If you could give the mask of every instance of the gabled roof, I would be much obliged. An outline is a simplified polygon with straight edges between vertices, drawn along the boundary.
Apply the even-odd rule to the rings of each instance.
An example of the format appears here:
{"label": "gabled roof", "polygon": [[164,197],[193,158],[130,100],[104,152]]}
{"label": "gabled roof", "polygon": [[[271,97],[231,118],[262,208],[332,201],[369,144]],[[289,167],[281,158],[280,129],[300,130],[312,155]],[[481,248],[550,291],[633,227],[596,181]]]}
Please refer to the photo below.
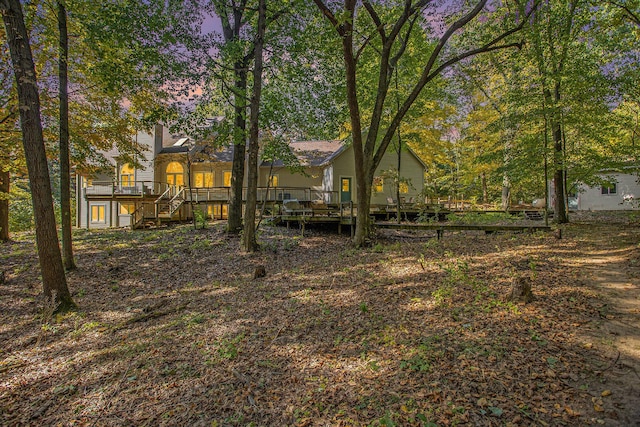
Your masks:
{"label": "gabled roof", "polygon": [[223,162],[229,162],[229,163],[233,161],[234,149],[234,145],[227,145],[229,146],[218,147],[214,148],[209,146],[199,146],[199,153],[202,153],[202,156],[208,160],[212,161]]}
{"label": "gabled roof", "polygon": [[[343,142],[338,140],[321,141],[317,140],[313,141],[298,141],[289,143],[289,147],[302,166],[311,166],[319,167],[327,164],[345,148]],[[283,167],[285,163],[281,160],[277,160],[273,162],[273,166],[278,167]],[[264,161],[261,166],[272,166],[271,162]]]}
{"label": "gabled roof", "polygon": [[328,163],[343,150],[345,146],[342,141],[336,140],[329,141],[302,141],[290,143],[290,146],[296,156],[304,166],[320,166]]}
{"label": "gabled roof", "polygon": [[197,145],[191,149],[189,145],[183,142],[182,145],[171,145],[162,147],[159,154],[166,154],[185,153],[190,152],[204,160],[207,160],[217,162],[233,162],[233,145],[222,147],[214,147],[205,144]]}

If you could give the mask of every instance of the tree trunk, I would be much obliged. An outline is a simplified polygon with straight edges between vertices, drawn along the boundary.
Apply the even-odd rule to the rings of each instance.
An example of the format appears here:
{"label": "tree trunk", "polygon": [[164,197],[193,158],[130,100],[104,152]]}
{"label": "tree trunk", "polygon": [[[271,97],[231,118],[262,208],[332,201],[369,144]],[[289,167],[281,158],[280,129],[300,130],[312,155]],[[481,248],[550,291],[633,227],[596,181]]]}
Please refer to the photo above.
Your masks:
{"label": "tree trunk", "polygon": [[62,252],[64,268],[68,271],[75,268],[72,245],[71,192],[70,174],[69,135],[68,79],[68,46],[67,23],[67,14],[63,1],[58,1],[59,53],[58,63],[59,67],[59,128],[60,174],[61,234]]}
{"label": "tree trunk", "polygon": [[552,126],[554,142],[554,163],[555,167],[554,178],[554,194],[555,198],[554,211],[554,222],[559,224],[568,223],[568,218],[566,214],[565,202],[564,179],[564,170],[562,136],[561,138],[562,131],[559,122],[553,122]]}
{"label": "tree trunk", "polygon": [[257,190],[258,168],[259,140],[259,118],[262,87],[263,57],[263,51],[266,20],[266,7],[265,0],[259,0],[258,13],[257,33],[254,46],[254,57],[253,86],[250,110],[250,127],[249,142],[248,165],[248,184],[246,200],[246,205],[242,244],[244,250],[248,252],[254,252],[259,248],[255,237],[256,223]]}
{"label": "tree trunk", "polygon": [[481,175],[482,198],[482,204],[487,204],[488,202],[487,178],[485,172],[482,172]]}
{"label": "tree trunk", "polygon": [[242,194],[243,190],[245,167],[246,139],[246,105],[247,73],[244,68],[245,64],[236,63],[236,74],[234,104],[234,125],[233,138],[234,150],[232,168],[230,202],[229,200],[228,223],[227,230],[231,233],[239,233],[243,226],[242,215],[243,199]]}
{"label": "tree trunk", "polygon": [[508,176],[506,172],[503,175],[502,193],[501,200],[501,204],[502,210],[508,210],[510,203],[511,191],[510,193],[511,188],[510,181]]}
{"label": "tree trunk", "polygon": [[4,171],[0,170],[0,241],[8,241],[10,237],[9,234],[9,202],[8,198],[9,194],[9,189],[10,175],[9,171]]}
{"label": "tree trunk", "polygon": [[396,221],[398,224],[401,223],[401,211],[402,207],[400,195],[401,194],[400,190],[401,184],[400,178],[401,180],[400,173],[401,164],[400,155],[400,150],[398,150],[398,174],[396,182],[396,202],[397,216]]}
{"label": "tree trunk", "polygon": [[[559,224],[569,223],[566,206],[565,191],[565,176],[566,172],[564,158],[564,142],[562,127],[559,113],[554,108],[551,126],[553,134],[554,144],[554,163],[555,167],[554,178],[555,196],[554,217],[554,221]],[[561,99],[560,90],[560,82],[555,82],[554,93],[555,106],[557,107]]]}
{"label": "tree trunk", "polygon": [[357,190],[357,202],[356,227],[353,242],[356,247],[361,247],[365,246],[369,237],[371,229],[370,226],[370,202],[373,177],[366,182],[364,181],[357,180],[356,184]]}
{"label": "tree trunk", "polygon": [[54,304],[56,311],[63,311],[75,307],[68,289],[57,235],[51,188],[40,115],[40,104],[35,69],[27,32],[24,21],[20,0],[0,0],[0,7],[10,50],[17,87],[24,150],[30,182],[35,223],[38,254],[43,283],[44,297]]}

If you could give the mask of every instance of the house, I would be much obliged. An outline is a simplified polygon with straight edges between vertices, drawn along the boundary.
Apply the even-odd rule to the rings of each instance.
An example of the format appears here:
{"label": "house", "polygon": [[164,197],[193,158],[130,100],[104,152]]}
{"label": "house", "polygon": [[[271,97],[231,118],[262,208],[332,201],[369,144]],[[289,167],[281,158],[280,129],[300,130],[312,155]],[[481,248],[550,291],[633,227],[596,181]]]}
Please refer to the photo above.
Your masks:
{"label": "house", "polygon": [[[260,166],[259,186],[266,186],[270,175],[272,182],[284,187],[305,186],[317,195],[310,200],[320,200],[326,203],[357,201],[357,193],[355,182],[354,155],[353,148],[338,140],[332,141],[303,141],[290,143],[290,147],[303,169],[303,173],[292,173],[280,160],[272,163],[264,162]],[[400,193],[408,202],[412,197],[415,201],[423,191],[426,166],[412,150],[408,149],[401,152],[401,175]],[[384,156],[375,174],[371,200],[372,205],[387,205],[389,198],[395,199],[396,194],[394,176],[397,175],[397,153],[389,150]]]}
{"label": "house", "polygon": [[[105,153],[111,164],[110,169],[90,174],[78,174],[76,181],[76,226],[83,228],[137,227],[148,221],[192,218],[191,205],[210,218],[227,218],[230,194],[233,147],[216,148],[210,141],[195,141],[188,137],[171,135],[165,127],[158,125],[150,132],[137,132],[137,141],[145,148],[140,158],[136,159],[137,167],[123,161],[117,152]],[[295,199],[304,203],[319,202],[329,205],[356,201],[356,193],[353,149],[339,141],[308,141],[291,143],[290,147],[300,165],[294,171],[280,160],[260,163],[258,182],[258,200],[274,205],[288,199]],[[401,152],[401,198],[417,200],[424,186],[425,165],[410,149]],[[392,177],[397,175],[397,153],[390,151],[384,156],[376,174],[371,204],[387,205],[387,199],[395,196],[395,182]]]}
{"label": "house", "polygon": [[637,174],[616,172],[603,173],[600,177],[604,180],[610,182],[600,185],[590,186],[583,184],[579,186],[576,197],[577,204],[576,209],[592,211],[595,210],[635,210],[639,209],[638,199],[640,198],[640,182]]}

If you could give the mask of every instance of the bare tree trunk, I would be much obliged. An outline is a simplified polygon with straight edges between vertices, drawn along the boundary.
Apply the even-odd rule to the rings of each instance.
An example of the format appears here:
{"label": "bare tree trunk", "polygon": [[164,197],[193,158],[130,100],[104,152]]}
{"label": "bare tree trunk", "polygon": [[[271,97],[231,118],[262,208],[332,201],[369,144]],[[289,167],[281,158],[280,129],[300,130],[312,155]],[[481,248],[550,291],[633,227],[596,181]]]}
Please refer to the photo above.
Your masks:
{"label": "bare tree trunk", "polygon": [[9,192],[10,175],[9,171],[4,171],[0,170],[0,194],[3,194],[0,198],[0,241],[8,241],[10,237],[9,234],[9,202],[8,198]]}
{"label": "bare tree trunk", "polygon": [[511,187],[509,178],[506,172],[503,175],[502,193],[501,200],[501,204],[502,210],[508,210],[510,204],[511,192]]}
{"label": "bare tree trunk", "polygon": [[265,0],[259,0],[258,13],[257,33],[254,46],[254,57],[253,86],[250,109],[250,124],[248,162],[248,182],[244,226],[242,240],[243,249],[248,252],[253,252],[257,250],[258,246],[255,235],[256,225],[255,221],[257,201],[258,160],[259,148],[259,122],[261,95],[262,89],[263,51],[266,21],[266,7]]}
{"label": "bare tree trunk", "polygon": [[[232,167],[231,186],[231,195],[229,204],[227,232],[237,233],[242,229],[243,223],[242,218],[243,196],[242,197],[244,179],[245,165],[246,141],[246,105],[247,73],[244,68],[240,69],[236,68],[236,74],[234,104],[234,150]],[[237,63],[235,67],[244,67],[244,65]]]}
{"label": "bare tree trunk", "polygon": [[264,217],[264,212],[265,214],[267,200],[269,192],[271,185],[273,169],[274,162],[273,159],[270,163],[269,172],[267,178],[267,183],[265,191],[265,195],[263,199],[258,221],[256,227],[256,231],[258,230]]}
{"label": "bare tree trunk", "polygon": [[[557,111],[553,111],[553,116],[551,125],[554,143],[554,164],[555,168],[554,177],[555,196],[554,217],[554,221],[559,224],[569,223],[566,207],[565,198],[565,176],[566,172],[564,158],[563,132],[560,119],[560,115]],[[555,107],[560,103],[560,83],[556,81],[554,91]]]}
{"label": "bare tree trunk", "polygon": [[488,202],[487,178],[485,172],[482,172],[481,175],[482,198],[482,203],[485,204]]}
{"label": "bare tree trunk", "polygon": [[57,311],[67,310],[75,306],[68,289],[57,235],[51,188],[40,115],[40,104],[34,64],[21,6],[20,0],[0,0],[0,7],[10,50],[17,87],[24,150],[31,187],[38,253],[43,283],[44,297],[54,303]]}
{"label": "bare tree trunk", "polygon": [[366,180],[357,181],[357,200],[356,227],[353,242],[355,246],[360,247],[364,246],[367,242],[367,239],[370,235],[370,214],[371,184],[367,184],[373,181],[371,180]]}
{"label": "bare tree trunk", "polygon": [[[232,166],[231,187],[228,215],[227,231],[231,233],[239,233],[242,228],[243,189],[245,168],[246,142],[247,86],[248,65],[252,55],[247,53],[240,57],[236,57],[233,64],[234,84],[232,89],[233,95],[234,120],[233,139],[234,150]],[[213,1],[215,12],[220,17],[225,44],[232,45],[239,41],[242,28],[246,23],[244,16],[247,0],[241,0],[237,3],[225,1]]]}
{"label": "bare tree trunk", "polygon": [[566,214],[565,201],[564,178],[564,166],[563,157],[562,136],[561,138],[562,131],[559,123],[552,123],[552,127],[554,142],[554,164],[555,168],[554,177],[554,193],[555,197],[554,214],[554,221],[559,224],[567,223],[568,219]]}
{"label": "bare tree trunk", "polygon": [[399,225],[401,222],[401,210],[402,206],[400,197],[401,191],[400,193],[401,179],[401,142],[400,133],[398,129],[398,140],[397,163],[397,171],[396,194],[396,200],[397,216],[396,220]]}
{"label": "bare tree trunk", "polygon": [[72,245],[72,230],[70,184],[69,127],[68,84],[68,46],[67,23],[67,13],[64,5],[62,1],[58,1],[59,55],[58,63],[59,67],[59,133],[60,167],[60,188],[62,252],[64,268],[68,271],[75,268]]}

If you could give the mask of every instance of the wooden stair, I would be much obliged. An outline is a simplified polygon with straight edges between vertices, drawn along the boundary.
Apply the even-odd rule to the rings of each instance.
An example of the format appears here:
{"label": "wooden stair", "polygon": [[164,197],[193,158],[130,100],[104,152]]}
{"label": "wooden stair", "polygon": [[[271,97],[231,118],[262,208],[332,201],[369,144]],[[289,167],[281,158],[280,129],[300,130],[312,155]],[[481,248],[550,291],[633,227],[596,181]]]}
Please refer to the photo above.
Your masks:
{"label": "wooden stair", "polygon": [[169,221],[173,219],[174,215],[180,208],[184,204],[185,200],[184,195],[184,187],[175,194],[171,198],[168,190],[155,201],[156,206],[157,218],[160,221],[164,220]]}

